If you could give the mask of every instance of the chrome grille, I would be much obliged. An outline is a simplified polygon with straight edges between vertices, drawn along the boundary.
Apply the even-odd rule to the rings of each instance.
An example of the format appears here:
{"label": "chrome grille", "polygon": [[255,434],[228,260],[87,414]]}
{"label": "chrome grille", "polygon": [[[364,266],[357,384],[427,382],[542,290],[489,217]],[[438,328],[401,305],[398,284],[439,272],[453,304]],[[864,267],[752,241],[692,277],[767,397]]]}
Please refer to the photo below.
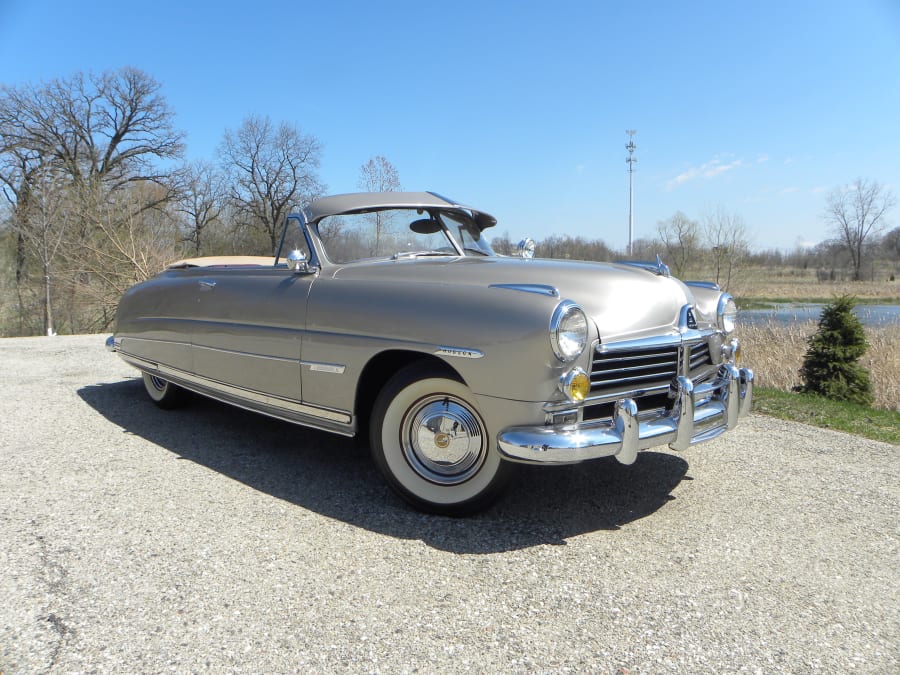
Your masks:
{"label": "chrome grille", "polygon": [[600,352],[595,352],[591,372],[591,393],[594,398],[586,403],[583,412],[583,420],[609,419],[613,416],[614,400],[626,396],[634,398],[640,412],[667,407],[671,404],[668,394],[668,388],[676,376],[683,374],[686,349],[689,375],[696,382],[704,381],[714,370],[708,343],[704,340],[699,342],[670,344]]}
{"label": "chrome grille", "polygon": [[711,360],[709,346],[707,342],[701,342],[690,347],[690,362],[689,369],[692,374],[699,367],[710,365],[712,362]]}
{"label": "chrome grille", "polygon": [[595,354],[591,374],[591,392],[612,388],[626,387],[630,389],[639,389],[652,385],[667,383],[678,374],[680,348],[676,345],[637,350],[619,351]]}

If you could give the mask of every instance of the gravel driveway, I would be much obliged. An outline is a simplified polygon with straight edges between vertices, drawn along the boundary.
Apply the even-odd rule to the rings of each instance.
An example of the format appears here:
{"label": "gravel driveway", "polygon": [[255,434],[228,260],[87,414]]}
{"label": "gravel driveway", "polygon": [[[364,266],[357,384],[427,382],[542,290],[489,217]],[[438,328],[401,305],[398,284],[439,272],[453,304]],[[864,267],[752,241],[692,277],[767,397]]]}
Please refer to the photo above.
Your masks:
{"label": "gravel driveway", "polygon": [[0,339],[0,653],[0,673],[40,672],[623,672],[897,672],[900,667],[900,563],[898,559],[900,476],[897,447],[754,415],[728,436],[679,454],[666,450],[643,453],[632,468],[608,461],[550,469],[523,468],[509,493],[495,508],[475,518],[457,520],[419,514],[398,501],[383,484],[366,454],[349,441],[198,399],[187,409],[165,413],[148,402],[136,372],[103,349],[104,336]]}

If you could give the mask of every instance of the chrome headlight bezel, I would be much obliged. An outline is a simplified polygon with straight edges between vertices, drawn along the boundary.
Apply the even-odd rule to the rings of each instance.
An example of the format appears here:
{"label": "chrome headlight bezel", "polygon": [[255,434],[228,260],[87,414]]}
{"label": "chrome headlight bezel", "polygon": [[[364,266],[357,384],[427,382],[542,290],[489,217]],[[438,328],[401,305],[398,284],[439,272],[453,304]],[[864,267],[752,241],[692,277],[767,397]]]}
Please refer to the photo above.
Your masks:
{"label": "chrome headlight bezel", "polygon": [[579,305],[569,300],[565,300],[556,307],[550,322],[550,340],[552,349],[558,360],[564,363],[569,363],[577,359],[584,351],[587,346],[589,329],[587,317]]}
{"label": "chrome headlight bezel", "polygon": [[727,336],[731,335],[735,330],[737,326],[737,321],[738,309],[733,297],[729,294],[725,293],[720,296],[717,307],[717,323],[719,330]]}

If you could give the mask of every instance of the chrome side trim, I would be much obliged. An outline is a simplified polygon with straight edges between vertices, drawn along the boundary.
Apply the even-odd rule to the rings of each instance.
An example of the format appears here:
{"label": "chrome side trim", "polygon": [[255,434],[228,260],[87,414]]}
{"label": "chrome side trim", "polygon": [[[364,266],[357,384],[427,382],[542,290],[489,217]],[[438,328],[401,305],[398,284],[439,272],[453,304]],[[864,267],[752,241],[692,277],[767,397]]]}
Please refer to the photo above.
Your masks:
{"label": "chrome side trim", "polygon": [[718,283],[706,281],[685,281],[684,284],[690,287],[704,288],[710,290],[717,291],[721,290],[721,289]]}
{"label": "chrome side trim", "polygon": [[[351,413],[321,407],[227,384],[136,356],[120,350],[120,355],[125,361],[138,368],[158,375],[199,393],[216,398],[216,394],[226,397],[227,402],[231,402],[235,399],[257,404],[250,409],[270,414],[274,411],[297,414],[343,424],[350,424],[352,420]],[[260,410],[258,406],[264,407],[269,410]]]}
{"label": "chrome side trim", "polygon": [[175,340],[153,339],[135,337],[129,336],[130,337],[117,339],[117,342],[120,352],[122,347],[126,342],[130,344],[133,342],[138,342],[168,345],[175,345],[187,347],[191,346],[189,341],[183,340]]}
{"label": "chrome side trim", "polygon": [[436,355],[472,359],[478,359],[483,358],[484,354],[480,350],[467,348],[463,348],[448,346],[439,346],[437,350],[433,353]]}
{"label": "chrome side trim", "polygon": [[324,363],[316,362],[300,361],[301,366],[308,367],[311,371],[338,374],[342,374],[345,372],[346,366],[338,364]]}
{"label": "chrome side trim", "polygon": [[195,344],[192,346],[194,350],[201,350],[234,355],[243,356],[278,362],[297,363],[301,363],[299,359],[261,354],[223,348],[204,346]]}
{"label": "chrome side trim", "polygon": [[490,284],[489,288],[503,289],[543,295],[556,298],[561,297],[558,289],[550,285],[521,283],[515,283],[511,284]]}

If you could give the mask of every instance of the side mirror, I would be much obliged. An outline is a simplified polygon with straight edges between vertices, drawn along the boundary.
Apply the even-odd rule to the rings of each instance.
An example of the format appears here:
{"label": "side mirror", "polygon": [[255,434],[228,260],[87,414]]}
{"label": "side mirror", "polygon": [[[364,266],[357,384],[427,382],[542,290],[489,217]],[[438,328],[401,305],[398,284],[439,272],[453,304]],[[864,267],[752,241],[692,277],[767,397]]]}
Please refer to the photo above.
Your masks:
{"label": "side mirror", "polygon": [[297,274],[308,273],[309,269],[307,258],[304,252],[296,249],[290,252],[287,257],[287,264],[290,270]]}
{"label": "side mirror", "polygon": [[517,246],[517,254],[524,259],[530,259],[534,258],[536,246],[534,240],[527,237],[520,241]]}

